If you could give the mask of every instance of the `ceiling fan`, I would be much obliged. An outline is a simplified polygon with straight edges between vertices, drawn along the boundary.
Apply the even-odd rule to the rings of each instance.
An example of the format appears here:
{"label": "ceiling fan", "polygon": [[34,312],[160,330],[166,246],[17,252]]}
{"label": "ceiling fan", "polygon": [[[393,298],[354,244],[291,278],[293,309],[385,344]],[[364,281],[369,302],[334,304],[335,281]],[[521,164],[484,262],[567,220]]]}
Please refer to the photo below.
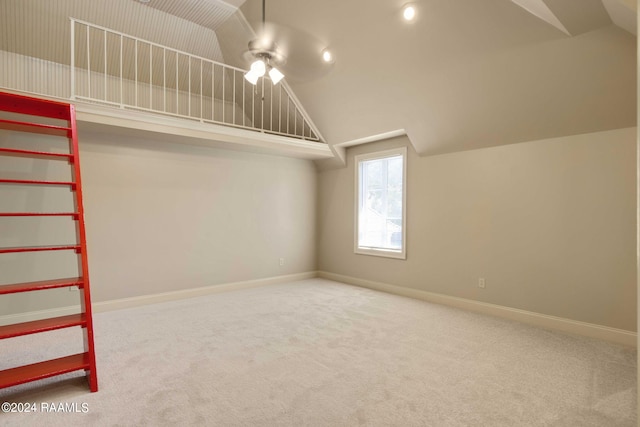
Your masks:
{"label": "ceiling fan", "polygon": [[284,78],[284,74],[276,67],[282,64],[285,60],[284,54],[278,50],[277,44],[266,35],[266,0],[262,0],[262,29],[261,27],[262,36],[249,42],[248,47],[248,53],[255,59],[252,63],[250,69],[243,77],[252,84],[256,85],[259,78],[263,76],[268,72],[270,78],[274,85],[278,83]]}
{"label": "ceiling fan", "polygon": [[244,54],[244,58],[251,62],[250,69],[244,76],[246,80],[255,86],[261,77],[268,75],[275,86],[286,76],[296,81],[307,81],[320,76],[328,70],[334,59],[332,55],[318,39],[303,31],[279,24],[266,21],[266,0],[262,0],[262,10],[260,27],[257,32],[257,37],[248,42],[248,48]]}

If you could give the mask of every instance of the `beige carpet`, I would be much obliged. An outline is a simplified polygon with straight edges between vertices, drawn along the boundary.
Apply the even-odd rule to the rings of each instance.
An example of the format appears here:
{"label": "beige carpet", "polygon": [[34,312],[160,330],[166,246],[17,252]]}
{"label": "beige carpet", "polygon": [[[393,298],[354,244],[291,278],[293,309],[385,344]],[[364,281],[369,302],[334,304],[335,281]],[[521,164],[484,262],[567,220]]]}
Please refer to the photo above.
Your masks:
{"label": "beige carpet", "polygon": [[[91,395],[78,374],[0,391],[0,402],[76,403],[80,413],[0,414],[0,425],[33,426],[189,425],[235,426],[636,426],[636,350],[598,341],[551,332],[512,322],[319,279],[313,279],[99,314],[95,318],[100,391]],[[43,358],[42,334],[37,342],[28,336],[0,342],[0,369]],[[64,355],[78,331],[47,332],[47,354]]]}

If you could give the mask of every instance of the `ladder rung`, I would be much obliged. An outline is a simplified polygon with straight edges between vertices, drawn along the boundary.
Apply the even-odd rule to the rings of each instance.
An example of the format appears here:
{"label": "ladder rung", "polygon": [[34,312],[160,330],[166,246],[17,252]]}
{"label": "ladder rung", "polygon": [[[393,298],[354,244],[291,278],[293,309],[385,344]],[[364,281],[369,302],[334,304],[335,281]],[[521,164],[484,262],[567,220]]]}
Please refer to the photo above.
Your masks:
{"label": "ladder rung", "polygon": [[47,280],[43,281],[29,282],[13,284],[0,285],[0,295],[7,294],[43,290],[67,287],[77,286],[82,288],[84,286],[84,282],[82,278],[66,278],[64,279]]}
{"label": "ladder rung", "polygon": [[38,246],[20,247],[4,248],[0,248],[0,254],[5,253],[11,253],[34,252],[50,251],[67,250],[74,250],[79,251],[82,246],[75,244],[71,245],[66,245],[44,246]]}
{"label": "ladder rung", "polygon": [[90,368],[88,352],[73,355],[41,362],[0,371],[0,388],[4,388],[51,377],[79,370],[85,370]]}
{"label": "ladder rung", "polygon": [[22,157],[43,159],[60,160],[65,160],[72,161],[74,156],[72,154],[60,153],[55,153],[39,151],[18,149],[4,148],[0,148],[0,155],[5,155],[9,156]]}
{"label": "ladder rung", "polygon": [[11,93],[1,93],[0,102],[0,110],[13,112],[28,115],[41,116],[58,119],[69,120],[71,113],[70,104],[46,99],[35,98],[28,96]]}
{"label": "ladder rung", "polygon": [[4,179],[0,179],[0,183],[13,184],[37,185],[52,185],[71,186],[75,190],[76,183],[72,182],[62,181],[57,181],[35,180],[24,180]]}
{"label": "ladder rung", "polygon": [[86,326],[85,314],[81,313],[80,314],[76,314],[53,318],[50,318],[10,325],[0,326],[0,339],[3,339],[55,330],[60,329],[78,326]]}
{"label": "ladder rung", "polygon": [[72,129],[66,127],[25,122],[1,119],[0,122],[0,129],[25,132],[58,136],[70,137]]}
{"label": "ladder rung", "polygon": [[54,217],[61,216],[71,216],[75,218],[73,219],[78,219],[80,213],[74,212],[58,212],[54,213],[42,212],[0,212],[0,217],[43,217],[56,216]]}

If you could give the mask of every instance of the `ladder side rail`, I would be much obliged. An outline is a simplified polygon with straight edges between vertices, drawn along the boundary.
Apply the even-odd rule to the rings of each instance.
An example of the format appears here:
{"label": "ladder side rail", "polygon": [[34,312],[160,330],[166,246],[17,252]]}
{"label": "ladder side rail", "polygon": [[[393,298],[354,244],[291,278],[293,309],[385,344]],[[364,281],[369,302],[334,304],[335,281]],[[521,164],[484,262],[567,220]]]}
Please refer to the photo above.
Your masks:
{"label": "ladder side rail", "polygon": [[88,354],[89,358],[89,369],[88,376],[90,388],[92,392],[98,391],[98,385],[96,367],[96,362],[93,329],[93,319],[90,292],[90,284],[84,213],[84,209],[79,156],[79,148],[77,134],[77,127],[75,109],[75,105],[69,104],[69,123],[72,130],[70,141],[73,158],[73,176],[75,184],[75,194],[76,208],[75,210],[78,214],[77,228],[79,236],[81,277],[83,277],[84,285],[81,291],[83,294],[81,300],[81,305],[86,317],[86,327],[84,331],[85,350]]}

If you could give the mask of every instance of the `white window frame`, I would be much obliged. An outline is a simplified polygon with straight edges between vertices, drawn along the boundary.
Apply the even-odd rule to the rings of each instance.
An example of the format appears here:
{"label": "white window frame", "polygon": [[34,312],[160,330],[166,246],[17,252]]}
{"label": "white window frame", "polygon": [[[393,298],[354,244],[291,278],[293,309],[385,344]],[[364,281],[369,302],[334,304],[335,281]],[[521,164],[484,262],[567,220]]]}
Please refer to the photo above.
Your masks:
{"label": "white window frame", "polygon": [[[406,231],[406,216],[407,206],[406,202],[407,174],[407,147],[400,148],[371,153],[358,155],[354,157],[355,180],[355,198],[354,231],[354,252],[357,254],[378,256],[399,259],[406,259],[406,250],[407,246]],[[402,189],[402,246],[400,250],[381,248],[363,247],[359,246],[360,186],[360,165],[362,161],[367,161],[387,158],[401,156],[403,168],[402,177],[403,182]]]}

